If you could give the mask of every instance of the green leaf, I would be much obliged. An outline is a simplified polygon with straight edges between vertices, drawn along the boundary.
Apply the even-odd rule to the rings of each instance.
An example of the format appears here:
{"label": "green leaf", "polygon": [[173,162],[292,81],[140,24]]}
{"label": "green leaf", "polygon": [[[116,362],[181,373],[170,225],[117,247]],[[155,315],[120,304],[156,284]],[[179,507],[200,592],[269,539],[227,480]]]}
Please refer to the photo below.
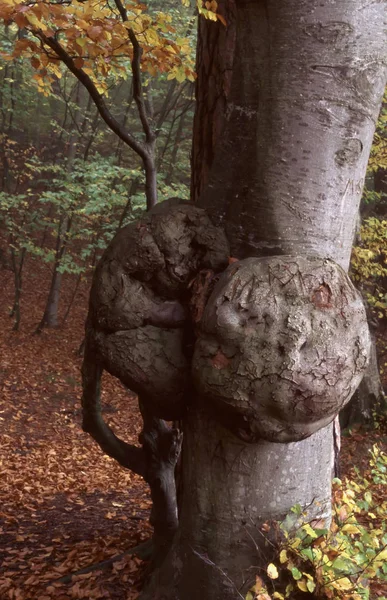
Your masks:
{"label": "green leaf", "polygon": [[313,551],[311,548],[305,548],[301,550],[301,554],[307,558],[308,558],[309,561],[313,563],[314,562],[314,558]]}
{"label": "green leaf", "polygon": [[295,580],[297,581],[301,579],[302,578],[302,574],[296,567],[292,567],[291,570],[292,575]]}

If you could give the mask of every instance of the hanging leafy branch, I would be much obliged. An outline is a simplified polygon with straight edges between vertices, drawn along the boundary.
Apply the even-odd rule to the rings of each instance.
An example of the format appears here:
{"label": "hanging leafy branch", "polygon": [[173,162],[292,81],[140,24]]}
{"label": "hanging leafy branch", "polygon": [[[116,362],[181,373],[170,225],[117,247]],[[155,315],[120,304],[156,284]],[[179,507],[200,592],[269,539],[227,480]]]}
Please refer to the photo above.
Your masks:
{"label": "hanging leafy branch", "polygon": [[[112,3],[86,1],[48,2],[41,0],[27,2],[16,0],[3,0],[0,4],[0,18],[9,27],[16,26],[13,54],[2,53],[3,58],[27,57],[36,71],[34,78],[43,93],[50,94],[55,79],[62,76],[61,65],[66,66],[88,91],[101,116],[110,129],[142,159],[145,175],[145,185],[148,209],[157,202],[157,172],[155,160],[155,145],[157,134],[143,94],[142,73],[168,73],[170,77],[194,79],[193,64],[191,49],[183,40],[180,46],[171,38],[174,31],[170,16],[160,11],[149,14],[144,4],[116,0]],[[129,59],[131,67],[133,86],[133,94],[143,132],[143,138],[139,139],[115,118],[105,100],[108,93],[108,78],[114,81],[127,76]]]}

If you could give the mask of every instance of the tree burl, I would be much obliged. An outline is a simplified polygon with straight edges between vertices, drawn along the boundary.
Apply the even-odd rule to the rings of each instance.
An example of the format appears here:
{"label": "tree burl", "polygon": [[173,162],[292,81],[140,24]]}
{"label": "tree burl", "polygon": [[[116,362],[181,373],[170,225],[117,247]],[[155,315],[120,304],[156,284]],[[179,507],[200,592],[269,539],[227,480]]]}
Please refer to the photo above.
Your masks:
{"label": "tree burl", "polygon": [[123,384],[139,395],[142,401],[159,418],[170,420],[180,418],[184,411],[186,398],[190,393],[190,348],[193,342],[189,314],[189,285],[197,273],[204,269],[216,273],[225,269],[228,263],[229,248],[222,230],[213,226],[204,210],[171,198],[156,207],[135,223],[129,225],[120,230],[104,253],[96,269],[91,290],[87,330],[88,343],[92,346],[95,359],[104,369],[120,379]]}
{"label": "tree burl", "polygon": [[[230,261],[228,244],[224,232],[212,224],[204,209],[171,198],[118,232],[104,253],[95,271],[91,290],[83,367],[83,429],[91,434],[102,450],[145,479],[150,486],[153,505],[151,519],[154,529],[154,565],[162,560],[171,544],[179,523],[175,471],[183,439],[178,429],[169,427],[165,420],[179,420],[196,407],[208,409],[217,423],[224,426],[244,442],[270,441],[283,443],[302,440],[330,423],[354,392],[366,368],[370,343],[365,312],[361,299],[342,268],[329,259],[314,257],[278,256]],[[103,419],[100,404],[100,382],[104,368],[139,396],[139,404],[144,423],[139,446],[129,444],[117,437]]]}
{"label": "tree burl", "polygon": [[294,442],[305,438],[330,423],[349,400],[361,381],[368,359],[370,340],[363,302],[343,269],[331,260],[315,257],[283,256],[245,259],[229,266],[215,287],[205,309],[193,358],[193,374],[199,398],[207,406],[211,407],[221,422],[243,440],[253,442],[263,439],[275,442]]}

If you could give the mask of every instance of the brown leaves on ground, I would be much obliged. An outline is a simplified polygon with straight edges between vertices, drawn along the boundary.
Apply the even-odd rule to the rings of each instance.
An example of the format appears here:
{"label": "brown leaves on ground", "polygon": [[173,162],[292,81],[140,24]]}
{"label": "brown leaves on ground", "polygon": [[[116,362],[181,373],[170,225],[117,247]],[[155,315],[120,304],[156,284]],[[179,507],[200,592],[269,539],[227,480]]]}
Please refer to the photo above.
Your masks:
{"label": "brown leaves on ground", "polygon": [[[88,435],[82,432],[80,424],[80,359],[76,354],[82,340],[87,303],[87,285],[79,293],[68,323],[59,330],[44,330],[41,335],[34,335],[34,330],[42,315],[49,283],[49,272],[27,262],[22,301],[22,323],[20,333],[12,332],[12,322],[8,315],[12,305],[13,273],[0,269],[0,448],[0,600],[58,600],[95,599],[134,600],[138,595],[146,565],[126,552],[150,536],[151,532],[148,520],[150,503],[147,490],[142,480],[104,455]],[[103,387],[104,417],[125,440],[135,443],[141,426],[136,400],[113,378],[104,377]],[[357,432],[343,440],[342,452],[343,472],[348,475],[355,465],[367,469],[369,449],[376,441],[386,450],[387,433],[382,429],[376,432]],[[64,314],[73,288],[73,280],[64,277],[61,307]],[[62,581],[64,577],[92,565],[98,567]],[[376,597],[384,591],[374,589]]]}
{"label": "brown leaves on ground", "polygon": [[[0,499],[0,600],[60,600],[112,598],[119,600],[132,600],[137,597],[146,564],[125,552],[150,536],[148,491],[142,480],[104,455],[90,437],[80,429],[80,358],[75,355],[82,339],[87,300],[85,291],[81,292],[68,324],[60,330],[44,330],[40,336],[33,333],[42,313],[48,282],[45,272],[32,276],[26,276],[22,307],[22,324],[20,333],[11,332],[12,322],[8,315],[12,300],[12,272],[2,270],[0,274],[2,295],[0,310]],[[129,442],[136,443],[141,425],[136,400],[114,379],[106,377],[103,384],[104,417]],[[120,555],[120,559],[92,571],[75,576],[66,582],[57,581],[67,575]],[[64,282],[63,308],[71,294],[72,281]]]}

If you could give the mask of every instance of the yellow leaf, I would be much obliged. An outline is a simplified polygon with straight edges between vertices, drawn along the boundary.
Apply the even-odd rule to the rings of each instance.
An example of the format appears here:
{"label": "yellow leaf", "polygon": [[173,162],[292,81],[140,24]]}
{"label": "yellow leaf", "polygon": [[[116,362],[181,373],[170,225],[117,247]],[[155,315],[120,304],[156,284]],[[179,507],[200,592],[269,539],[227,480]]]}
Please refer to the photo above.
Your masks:
{"label": "yellow leaf", "polygon": [[342,590],[348,590],[352,588],[354,586],[348,578],[344,577],[345,578],[342,578],[332,582],[331,584],[335,589]]}
{"label": "yellow leaf", "polygon": [[29,23],[35,27],[42,30],[43,31],[47,30],[47,26],[39,20],[35,14],[31,13],[26,13],[25,15]]}
{"label": "yellow leaf", "polygon": [[79,37],[75,40],[78,45],[83,48],[85,45],[86,47],[87,42],[86,38],[80,37]]}
{"label": "yellow leaf", "polygon": [[286,550],[283,549],[280,553],[280,560],[281,564],[283,564],[287,562],[288,558]]}
{"label": "yellow leaf", "polygon": [[356,525],[352,524],[347,524],[342,527],[342,531],[345,532],[352,534],[360,533],[360,532],[359,528]]}
{"label": "yellow leaf", "polygon": [[300,538],[296,538],[291,542],[290,546],[294,549],[298,548],[300,545],[302,541]]}
{"label": "yellow leaf", "polygon": [[150,28],[150,29],[147,30],[145,34],[147,42],[151,45],[157,46],[160,44],[160,40],[158,35],[156,31],[155,30]]}
{"label": "yellow leaf", "polygon": [[304,592],[308,592],[308,587],[307,589],[306,581],[304,580],[299,580],[301,581],[297,581],[297,585],[300,590]]}
{"label": "yellow leaf", "polygon": [[386,559],[387,561],[387,548],[385,549],[377,555],[377,559],[380,560],[384,560]]}
{"label": "yellow leaf", "polygon": [[272,563],[270,563],[267,568],[267,572],[268,576],[272,579],[277,579],[279,575],[276,566]]}

